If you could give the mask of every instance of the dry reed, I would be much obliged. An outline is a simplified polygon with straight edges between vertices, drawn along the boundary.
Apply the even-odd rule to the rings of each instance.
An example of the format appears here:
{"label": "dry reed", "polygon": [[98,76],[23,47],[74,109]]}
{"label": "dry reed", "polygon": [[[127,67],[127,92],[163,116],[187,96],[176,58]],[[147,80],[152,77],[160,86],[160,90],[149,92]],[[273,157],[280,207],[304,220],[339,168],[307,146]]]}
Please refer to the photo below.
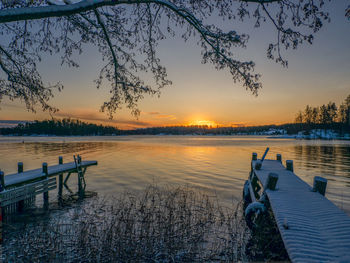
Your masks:
{"label": "dry reed", "polygon": [[276,260],[287,259],[276,227],[272,228],[277,234],[273,236],[268,228],[270,219],[266,219],[266,228],[261,232],[252,234],[247,228],[242,213],[242,203],[234,205],[230,208],[224,208],[219,203],[218,198],[196,188],[186,186],[178,187],[159,187],[152,185],[138,195],[126,192],[114,198],[103,198],[97,197],[85,200],[80,204],[65,210],[54,213],[44,220],[27,224],[16,231],[9,230],[4,241],[2,258],[4,262],[236,262]]}
{"label": "dry reed", "polygon": [[200,190],[189,187],[159,187],[151,185],[140,195],[126,193],[114,198],[95,198],[85,201],[79,206],[73,208],[59,217],[52,217],[48,220],[37,224],[31,224],[11,235],[5,242],[3,249],[3,260],[10,262],[130,262],[164,262],[245,261],[245,245],[249,237],[239,205],[232,209],[222,208],[216,198]]}

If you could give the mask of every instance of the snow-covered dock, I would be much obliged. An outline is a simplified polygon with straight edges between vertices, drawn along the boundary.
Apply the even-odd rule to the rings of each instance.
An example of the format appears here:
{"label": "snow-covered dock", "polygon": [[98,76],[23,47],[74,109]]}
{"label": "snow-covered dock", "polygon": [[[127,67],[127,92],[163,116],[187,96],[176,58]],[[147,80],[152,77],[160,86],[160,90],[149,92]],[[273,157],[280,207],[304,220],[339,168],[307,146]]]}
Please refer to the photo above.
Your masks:
{"label": "snow-covered dock", "polygon": [[[86,185],[84,176],[87,168],[93,165],[97,165],[97,161],[82,161],[79,155],[74,157],[74,162],[63,163],[63,158],[59,156],[59,164],[48,166],[47,163],[43,163],[42,168],[32,170],[24,171],[22,162],[18,162],[18,172],[13,174],[6,175],[0,170],[0,208],[2,208],[5,213],[12,213],[23,209],[28,202],[28,206],[35,200],[35,196],[43,192],[44,206],[48,206],[48,192],[57,188],[56,177],[58,176],[59,181],[58,186],[58,197],[59,201],[62,201],[62,192],[64,186],[69,192],[73,193],[68,186],[67,182],[72,173],[76,173],[78,178],[78,193],[82,198],[84,195]],[[66,175],[64,180],[65,173]]]}
{"label": "snow-covered dock", "polygon": [[[11,174],[6,175],[4,178],[4,182],[6,187],[9,187],[18,185],[26,183],[29,181],[37,180],[43,177],[43,172],[42,167],[38,169],[30,170],[19,173]],[[49,177],[56,176],[63,173],[67,173],[76,171],[76,166],[74,162],[69,162],[71,163],[60,164],[56,165],[48,166],[48,175]],[[85,169],[86,167],[94,165],[97,165],[97,161],[82,161],[81,164],[81,168]]]}
{"label": "snow-covered dock", "polygon": [[254,201],[270,206],[286,249],[292,262],[350,262],[350,217],[342,211],[324,196],[327,182],[327,180],[319,177],[315,177],[314,187],[311,187],[305,182],[293,173],[293,161],[287,161],[287,168],[282,165],[281,156],[277,156],[277,160],[257,160],[256,154],[253,154],[252,169],[248,183],[250,195],[248,196],[251,202]]}

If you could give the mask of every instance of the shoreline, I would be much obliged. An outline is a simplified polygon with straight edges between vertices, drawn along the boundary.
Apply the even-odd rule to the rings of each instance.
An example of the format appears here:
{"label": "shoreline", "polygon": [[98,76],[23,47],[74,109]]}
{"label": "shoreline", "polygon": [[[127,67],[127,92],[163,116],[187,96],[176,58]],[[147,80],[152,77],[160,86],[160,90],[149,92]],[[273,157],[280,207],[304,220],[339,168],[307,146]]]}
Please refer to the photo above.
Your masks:
{"label": "shoreline", "polygon": [[306,140],[316,140],[329,141],[333,140],[350,141],[350,137],[346,136],[347,137],[335,136],[327,136],[303,135],[298,134],[284,135],[258,134],[165,134],[134,134],[112,135],[50,135],[46,134],[16,135],[18,134],[2,135],[0,133],[0,138],[61,138],[77,138],[81,137],[85,138],[92,137],[96,138],[101,137],[107,138],[108,137],[112,137],[116,138],[121,137],[123,138],[128,137],[141,137],[145,136],[154,137],[264,137],[267,139],[283,139]]}

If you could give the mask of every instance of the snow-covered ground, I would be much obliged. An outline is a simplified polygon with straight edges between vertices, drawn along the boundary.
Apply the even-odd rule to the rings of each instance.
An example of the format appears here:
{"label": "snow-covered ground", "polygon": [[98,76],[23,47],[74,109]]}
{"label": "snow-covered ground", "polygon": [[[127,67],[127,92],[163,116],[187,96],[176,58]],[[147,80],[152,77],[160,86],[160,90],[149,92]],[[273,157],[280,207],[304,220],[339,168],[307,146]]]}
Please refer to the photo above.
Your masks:
{"label": "snow-covered ground", "polygon": [[324,139],[328,140],[341,139],[350,139],[350,134],[344,134],[342,137],[339,133],[335,132],[332,130],[317,129],[315,130],[311,130],[310,132],[300,131],[295,137],[295,138],[300,139]]}
{"label": "snow-covered ground", "polygon": [[304,131],[297,132],[299,133],[297,134],[287,135],[286,133],[285,135],[270,137],[273,138],[286,138],[305,139],[313,139],[332,140],[350,140],[350,134],[348,134],[340,135],[339,133],[332,131],[334,130],[315,129],[308,132]]}
{"label": "snow-covered ground", "polygon": [[276,133],[264,132],[260,135],[277,135],[275,136],[268,137],[271,138],[277,138],[294,139],[292,138],[299,139],[312,139],[333,140],[350,140],[350,134],[346,134],[342,135],[332,130],[316,129],[308,131],[301,131],[296,134]]}

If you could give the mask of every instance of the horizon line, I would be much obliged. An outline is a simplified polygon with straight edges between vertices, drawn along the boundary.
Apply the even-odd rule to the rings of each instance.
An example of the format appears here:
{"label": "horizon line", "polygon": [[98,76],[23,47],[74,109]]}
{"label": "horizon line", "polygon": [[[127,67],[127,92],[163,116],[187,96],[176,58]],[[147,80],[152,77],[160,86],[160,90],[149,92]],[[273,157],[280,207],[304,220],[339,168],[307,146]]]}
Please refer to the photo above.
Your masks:
{"label": "horizon line", "polygon": [[[84,123],[90,124],[101,125],[105,127],[113,127],[119,130],[126,130],[124,131],[133,130],[137,130],[157,128],[164,128],[187,127],[199,127],[208,129],[227,128],[247,128],[252,127],[275,126],[281,126],[291,124],[295,124],[294,122],[278,123],[260,124],[244,125],[246,124],[232,125],[227,125],[229,126],[217,124],[218,125],[197,125],[181,124],[157,126],[141,127],[130,129],[126,129],[120,128],[116,125],[106,125],[102,123],[97,124],[95,123],[79,119],[80,118],[64,118],[64,119],[68,119],[81,121]],[[37,120],[1,120],[0,118],[0,128],[13,128],[17,126],[19,124],[30,123],[37,122],[35,121],[41,122],[51,120],[51,119]],[[61,120],[63,119],[56,118],[52,118],[57,120]],[[6,126],[4,125],[9,124]]]}

